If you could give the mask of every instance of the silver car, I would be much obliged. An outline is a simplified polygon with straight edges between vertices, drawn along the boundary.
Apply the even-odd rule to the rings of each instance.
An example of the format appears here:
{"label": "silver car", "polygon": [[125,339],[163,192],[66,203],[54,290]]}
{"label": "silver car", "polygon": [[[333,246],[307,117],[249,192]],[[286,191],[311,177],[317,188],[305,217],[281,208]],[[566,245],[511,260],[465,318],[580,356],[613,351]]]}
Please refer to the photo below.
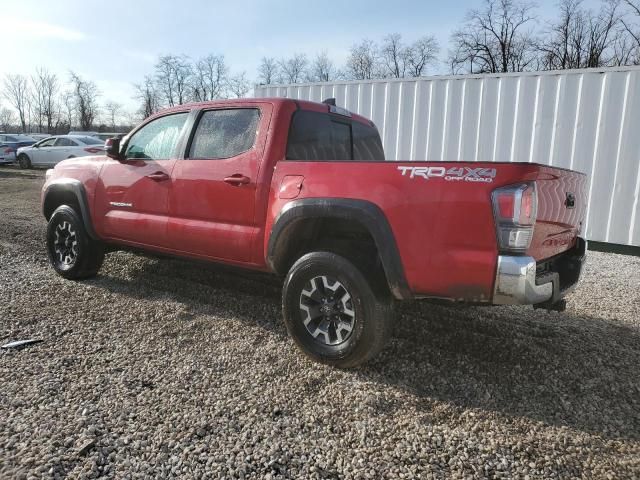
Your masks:
{"label": "silver car", "polygon": [[86,156],[96,155],[104,152],[104,142],[98,138],[86,136],[60,135],[46,138],[28,147],[19,148],[17,152],[17,160],[21,168],[30,168],[33,166],[53,166],[65,159]]}

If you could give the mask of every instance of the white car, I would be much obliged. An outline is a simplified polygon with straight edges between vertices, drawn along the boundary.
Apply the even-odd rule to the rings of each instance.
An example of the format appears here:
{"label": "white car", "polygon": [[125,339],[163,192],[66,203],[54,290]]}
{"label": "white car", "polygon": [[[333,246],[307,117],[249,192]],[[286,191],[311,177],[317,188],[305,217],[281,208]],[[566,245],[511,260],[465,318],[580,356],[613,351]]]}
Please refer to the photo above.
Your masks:
{"label": "white car", "polygon": [[17,152],[17,160],[21,168],[30,168],[33,166],[53,166],[65,159],[86,156],[96,155],[105,152],[104,142],[98,138],[86,136],[60,135],[46,138],[30,146],[19,148]]}

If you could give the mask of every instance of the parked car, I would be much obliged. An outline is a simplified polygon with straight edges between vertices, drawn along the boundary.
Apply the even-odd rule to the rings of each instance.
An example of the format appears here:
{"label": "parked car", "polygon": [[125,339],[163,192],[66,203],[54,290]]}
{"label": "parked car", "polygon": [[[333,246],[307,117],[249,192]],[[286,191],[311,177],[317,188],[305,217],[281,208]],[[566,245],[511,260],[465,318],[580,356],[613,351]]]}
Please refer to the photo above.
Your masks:
{"label": "parked car", "polygon": [[36,142],[36,140],[28,136],[21,134],[4,134],[0,134],[0,163],[14,163],[16,159],[16,152],[20,147],[32,145]]}
{"label": "parked car", "polygon": [[46,138],[28,147],[19,148],[17,152],[17,159],[21,168],[27,169],[33,166],[39,166],[43,165],[52,166],[65,159],[77,157],[96,155],[104,152],[104,142],[97,138],[86,136],[59,135]]}
{"label": "parked car", "polygon": [[285,324],[298,345],[310,357],[342,368],[364,363],[382,349],[390,334],[396,300],[422,299],[490,305],[529,304],[548,309],[564,309],[563,297],[578,283],[587,245],[581,237],[586,208],[586,175],[534,163],[385,161],[379,133],[371,121],[335,106],[291,99],[243,99],[183,105],[152,115],[123,141],[109,140],[105,156],[63,161],[47,173],[42,192],[42,209],[48,224],[46,246],[53,269],[64,278],[79,279],[97,275],[106,250],[130,247],[273,273],[284,278],[282,301]]}
{"label": "parked car", "polygon": [[122,138],[127,134],[123,133],[110,133],[106,132],[104,133],[100,133],[96,136],[104,141],[105,141],[111,138]]}
{"label": "parked car", "polygon": [[98,137],[99,133],[100,132],[92,131],[71,131],[67,134],[69,135],[76,136],[85,136]]}

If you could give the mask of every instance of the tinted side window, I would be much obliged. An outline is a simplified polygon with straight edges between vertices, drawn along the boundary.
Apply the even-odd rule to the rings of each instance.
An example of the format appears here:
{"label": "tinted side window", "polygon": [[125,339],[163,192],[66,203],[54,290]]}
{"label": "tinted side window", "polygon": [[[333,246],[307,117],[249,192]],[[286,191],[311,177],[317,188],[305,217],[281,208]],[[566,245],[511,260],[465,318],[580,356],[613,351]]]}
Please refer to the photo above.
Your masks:
{"label": "tinted side window", "polygon": [[299,111],[294,114],[292,126],[289,135],[286,159],[305,160],[351,160],[351,133],[349,124],[332,120],[329,114],[306,111]]}
{"label": "tinted side window", "polygon": [[384,160],[384,154],[377,130],[373,127],[361,123],[319,112],[299,111],[294,115],[288,141],[286,159],[315,161],[324,160],[346,160],[369,161]]}
{"label": "tinted side window", "polygon": [[353,150],[354,160],[365,161],[385,161],[385,156],[381,140],[378,132],[376,128],[372,126],[365,125],[359,122],[352,122],[353,142]]}
{"label": "tinted side window", "polygon": [[164,160],[173,158],[180,135],[182,129],[187,118],[188,113],[179,113],[158,118],[150,122],[135,133],[129,140],[126,148],[125,157],[131,159],[145,159]]}
{"label": "tinted side window", "polygon": [[190,149],[188,158],[195,159],[220,159],[229,158],[240,154],[253,147],[256,137],[260,115],[259,109],[234,109],[205,111],[200,118]]}

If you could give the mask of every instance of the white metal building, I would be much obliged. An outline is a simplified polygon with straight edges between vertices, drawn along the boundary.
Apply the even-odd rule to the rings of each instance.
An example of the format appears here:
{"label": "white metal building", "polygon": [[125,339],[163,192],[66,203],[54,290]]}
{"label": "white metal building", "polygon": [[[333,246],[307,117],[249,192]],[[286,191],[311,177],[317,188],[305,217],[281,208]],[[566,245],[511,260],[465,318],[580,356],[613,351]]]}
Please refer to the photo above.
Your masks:
{"label": "white metal building", "polygon": [[256,86],[255,97],[284,97],[317,101],[335,97],[338,105],[372,119],[379,129],[388,159],[441,161],[518,161],[535,162],[574,169],[588,174],[590,180],[587,237],[592,240],[640,246],[640,67],[611,68],[503,74],[430,77],[395,80],[348,81],[277,86]]}

